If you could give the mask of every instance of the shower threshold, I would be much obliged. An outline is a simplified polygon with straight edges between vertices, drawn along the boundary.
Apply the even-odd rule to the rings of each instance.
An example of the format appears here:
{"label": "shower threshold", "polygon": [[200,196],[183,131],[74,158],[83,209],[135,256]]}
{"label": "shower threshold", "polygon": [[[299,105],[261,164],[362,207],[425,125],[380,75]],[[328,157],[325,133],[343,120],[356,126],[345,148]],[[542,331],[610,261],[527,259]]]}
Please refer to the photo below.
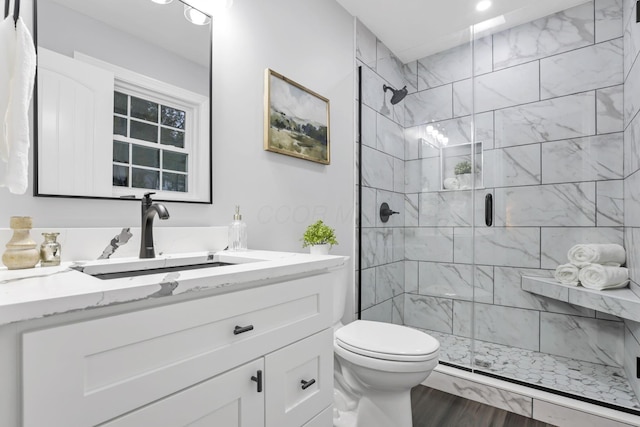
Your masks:
{"label": "shower threshold", "polygon": [[476,369],[506,379],[528,384],[552,391],[557,391],[608,406],[626,408],[637,414],[640,409],[640,403],[626,378],[623,368],[616,366],[609,366],[518,348],[475,340],[474,366],[470,366],[471,354],[471,339],[430,330],[423,330],[440,341],[440,360],[451,365]]}

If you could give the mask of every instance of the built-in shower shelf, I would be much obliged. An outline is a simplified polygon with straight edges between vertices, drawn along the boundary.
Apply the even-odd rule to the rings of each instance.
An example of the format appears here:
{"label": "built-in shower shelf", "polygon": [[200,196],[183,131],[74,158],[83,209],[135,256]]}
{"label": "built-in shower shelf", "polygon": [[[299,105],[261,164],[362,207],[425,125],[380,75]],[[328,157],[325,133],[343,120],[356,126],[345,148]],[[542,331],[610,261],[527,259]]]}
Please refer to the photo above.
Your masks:
{"label": "built-in shower shelf", "polygon": [[640,297],[629,288],[606,290],[600,291],[588,289],[581,286],[564,285],[552,279],[539,277],[522,276],[522,280],[521,285],[522,289],[531,293],[566,302],[575,305],[595,310],[623,318],[635,321],[640,322]]}

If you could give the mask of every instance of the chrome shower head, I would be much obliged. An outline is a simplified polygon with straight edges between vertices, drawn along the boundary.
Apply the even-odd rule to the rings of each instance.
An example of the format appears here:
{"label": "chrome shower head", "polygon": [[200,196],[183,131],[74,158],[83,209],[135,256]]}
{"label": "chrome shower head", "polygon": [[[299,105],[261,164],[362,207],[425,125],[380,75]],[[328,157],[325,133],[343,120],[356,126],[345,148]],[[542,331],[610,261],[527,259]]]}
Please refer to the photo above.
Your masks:
{"label": "chrome shower head", "polygon": [[392,105],[395,105],[401,101],[405,98],[408,92],[406,86],[405,86],[401,89],[397,90],[392,87],[385,84],[383,87],[384,92],[388,91],[386,90],[391,90],[393,94],[391,99],[390,101]]}

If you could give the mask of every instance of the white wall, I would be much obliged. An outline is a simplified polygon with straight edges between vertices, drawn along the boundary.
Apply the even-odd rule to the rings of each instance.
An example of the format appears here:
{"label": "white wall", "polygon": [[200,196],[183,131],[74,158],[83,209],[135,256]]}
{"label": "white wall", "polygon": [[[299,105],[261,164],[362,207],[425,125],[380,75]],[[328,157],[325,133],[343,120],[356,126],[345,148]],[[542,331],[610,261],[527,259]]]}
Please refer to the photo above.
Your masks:
{"label": "white wall", "polygon": [[[307,224],[320,217],[336,228],[340,244],[332,253],[349,255],[353,254],[354,156],[353,151],[354,131],[353,24],[351,16],[332,0],[269,0],[236,0],[229,17],[231,25],[224,31],[218,26],[214,42],[214,132],[214,205],[166,203],[172,218],[167,221],[156,221],[157,226],[191,226],[224,225],[231,222],[234,204],[240,204],[244,218],[248,225],[250,247],[276,250],[301,251],[300,237]],[[263,151],[263,72],[268,67],[331,99],[331,165],[326,166],[299,159]],[[10,195],[6,189],[0,189],[0,227],[7,227],[11,215],[32,215],[36,227],[56,227],[137,226],[139,222],[139,202],[54,198],[35,198],[31,196],[33,177],[31,173],[30,187],[24,196]],[[22,16],[31,23],[32,4],[23,1]]]}

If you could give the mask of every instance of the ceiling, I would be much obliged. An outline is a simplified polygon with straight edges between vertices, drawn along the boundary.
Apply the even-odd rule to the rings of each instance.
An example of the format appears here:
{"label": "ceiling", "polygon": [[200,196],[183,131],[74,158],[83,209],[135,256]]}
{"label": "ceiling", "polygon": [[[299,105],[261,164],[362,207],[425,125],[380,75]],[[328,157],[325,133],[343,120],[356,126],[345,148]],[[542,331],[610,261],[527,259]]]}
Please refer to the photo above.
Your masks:
{"label": "ceiling", "polygon": [[[51,0],[73,10],[105,23],[110,26],[168,50],[191,61],[208,68],[211,39],[210,33],[211,29],[210,25],[199,26],[188,22],[183,15],[183,2],[175,1],[167,5],[160,5],[148,0]],[[204,0],[193,2],[188,2],[197,8]]]}
{"label": "ceiling", "polygon": [[477,0],[335,0],[367,26],[404,64],[464,43],[469,41],[470,26],[503,15],[506,22],[482,33],[487,34],[513,27],[586,2],[585,0],[493,0],[492,6],[484,12],[475,11]]}

